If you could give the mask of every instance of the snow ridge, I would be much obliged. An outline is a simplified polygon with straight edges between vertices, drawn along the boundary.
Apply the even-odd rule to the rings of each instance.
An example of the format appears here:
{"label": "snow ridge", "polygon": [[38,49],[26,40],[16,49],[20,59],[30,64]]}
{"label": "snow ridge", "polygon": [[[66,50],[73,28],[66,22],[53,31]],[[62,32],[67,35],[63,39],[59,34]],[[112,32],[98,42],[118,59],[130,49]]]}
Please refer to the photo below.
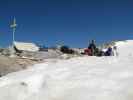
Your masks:
{"label": "snow ridge", "polygon": [[22,71],[9,74],[5,76],[0,79],[0,100],[133,100],[133,66],[132,68],[133,63],[132,59],[133,45],[133,40],[127,40],[129,41],[125,41],[117,42],[116,45],[118,48],[119,56],[117,57],[91,57],[87,56],[81,57],[75,57],[71,59],[65,60],[60,60],[56,59],[53,61],[49,60],[46,62],[41,64],[37,64],[35,65],[31,68],[27,70]]}

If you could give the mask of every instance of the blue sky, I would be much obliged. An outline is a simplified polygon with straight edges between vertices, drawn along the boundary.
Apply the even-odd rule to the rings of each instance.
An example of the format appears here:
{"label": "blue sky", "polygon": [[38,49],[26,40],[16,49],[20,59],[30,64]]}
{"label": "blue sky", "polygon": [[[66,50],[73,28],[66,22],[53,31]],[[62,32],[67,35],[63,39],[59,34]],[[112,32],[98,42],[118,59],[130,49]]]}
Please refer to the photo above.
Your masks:
{"label": "blue sky", "polygon": [[71,47],[85,47],[88,45],[88,41],[92,39],[96,40],[98,44],[109,41],[114,40],[118,40],[133,39],[133,1],[131,0],[1,0],[0,3],[0,46],[4,47],[10,45],[12,41],[12,31],[10,28],[10,23],[14,16],[16,17],[18,26],[16,31],[15,36],[16,41],[20,41],[40,43],[44,44],[47,46],[53,46],[56,44],[64,43],[62,44],[68,45]]}

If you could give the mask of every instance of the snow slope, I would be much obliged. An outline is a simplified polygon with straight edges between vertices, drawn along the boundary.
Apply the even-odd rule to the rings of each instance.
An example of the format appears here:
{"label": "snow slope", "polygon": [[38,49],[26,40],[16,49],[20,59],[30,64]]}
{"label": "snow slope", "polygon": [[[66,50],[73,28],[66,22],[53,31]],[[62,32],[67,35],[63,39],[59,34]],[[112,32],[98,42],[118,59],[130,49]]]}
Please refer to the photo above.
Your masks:
{"label": "snow slope", "polygon": [[116,43],[117,48],[118,46],[118,51],[120,56],[132,56],[133,54],[133,40],[128,40],[124,41],[120,41]]}
{"label": "snow slope", "polygon": [[[133,50],[133,41],[129,41],[123,42],[119,42],[116,44],[118,48],[119,53],[119,57],[90,57],[86,56],[82,57],[77,57],[67,60],[61,60],[55,59],[47,60],[47,62],[40,64],[34,65],[33,68],[26,70],[9,74],[8,75],[1,78],[0,79],[0,100],[133,100],[133,65],[133,58],[132,54]],[[127,50],[127,54],[126,55],[125,50]]]}

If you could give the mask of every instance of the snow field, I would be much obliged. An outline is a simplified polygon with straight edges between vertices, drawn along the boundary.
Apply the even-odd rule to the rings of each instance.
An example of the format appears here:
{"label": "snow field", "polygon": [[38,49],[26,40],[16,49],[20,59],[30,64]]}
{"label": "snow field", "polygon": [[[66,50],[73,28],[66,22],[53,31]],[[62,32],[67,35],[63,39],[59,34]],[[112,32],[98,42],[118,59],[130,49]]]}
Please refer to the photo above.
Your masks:
{"label": "snow field", "polygon": [[[0,100],[133,100],[133,60],[132,52],[133,50],[133,41],[129,41],[123,42],[119,42],[116,44],[118,47],[119,56],[117,57],[91,57],[87,56],[81,57],[77,57],[67,60],[60,60],[56,59],[52,60],[47,60],[47,62],[40,64],[35,65],[31,68],[27,70],[22,71],[9,74],[5,76],[0,79]],[[124,45],[129,45],[127,46]],[[126,53],[124,52],[127,51]]]}

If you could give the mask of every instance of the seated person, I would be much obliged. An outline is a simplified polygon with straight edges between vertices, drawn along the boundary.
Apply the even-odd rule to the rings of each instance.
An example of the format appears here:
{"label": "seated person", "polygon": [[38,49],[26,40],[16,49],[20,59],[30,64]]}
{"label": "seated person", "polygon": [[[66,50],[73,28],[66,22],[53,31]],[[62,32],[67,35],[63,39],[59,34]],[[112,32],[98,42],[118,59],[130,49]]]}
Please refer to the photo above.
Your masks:
{"label": "seated person", "polygon": [[109,46],[106,52],[105,51],[105,56],[112,56],[113,55],[113,51],[111,47]]}

